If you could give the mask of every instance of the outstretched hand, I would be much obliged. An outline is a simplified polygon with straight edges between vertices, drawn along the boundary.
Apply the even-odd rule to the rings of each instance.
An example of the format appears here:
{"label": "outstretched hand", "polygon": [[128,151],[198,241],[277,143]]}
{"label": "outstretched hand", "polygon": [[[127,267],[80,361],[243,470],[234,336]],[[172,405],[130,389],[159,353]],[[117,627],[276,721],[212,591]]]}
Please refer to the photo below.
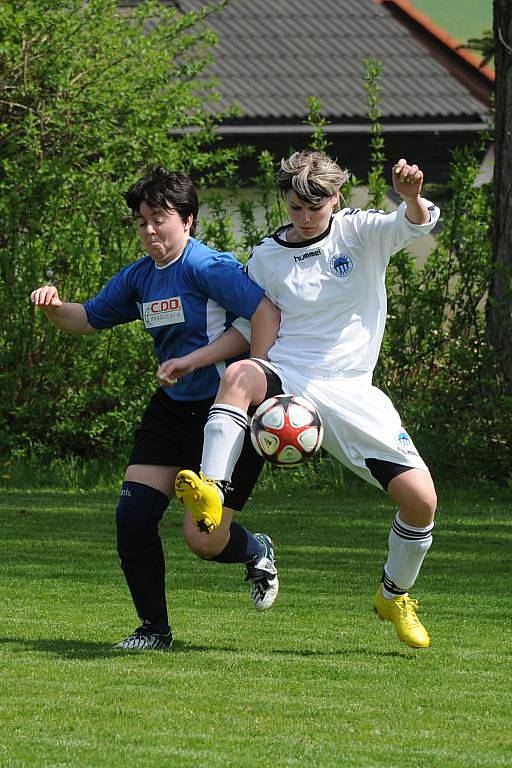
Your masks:
{"label": "outstretched hand", "polygon": [[48,308],[56,308],[62,306],[62,302],[58,294],[58,291],[56,287],[51,285],[45,285],[31,292],[30,299],[37,307]]}
{"label": "outstretched hand", "polygon": [[393,166],[393,185],[396,192],[405,200],[420,197],[424,177],[423,173],[416,164],[410,165],[406,159],[402,158]]}

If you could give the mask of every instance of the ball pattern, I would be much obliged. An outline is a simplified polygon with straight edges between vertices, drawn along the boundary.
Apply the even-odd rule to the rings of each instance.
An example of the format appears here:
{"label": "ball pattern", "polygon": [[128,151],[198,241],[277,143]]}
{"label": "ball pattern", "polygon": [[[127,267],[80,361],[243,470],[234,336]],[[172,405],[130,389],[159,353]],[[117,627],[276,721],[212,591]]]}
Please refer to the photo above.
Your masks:
{"label": "ball pattern", "polygon": [[295,466],[308,459],[318,451],[322,443],[323,429],[321,418],[315,406],[307,398],[291,395],[278,395],[264,401],[258,408],[252,418],[250,428],[251,440],[256,451],[268,461],[279,466]]}

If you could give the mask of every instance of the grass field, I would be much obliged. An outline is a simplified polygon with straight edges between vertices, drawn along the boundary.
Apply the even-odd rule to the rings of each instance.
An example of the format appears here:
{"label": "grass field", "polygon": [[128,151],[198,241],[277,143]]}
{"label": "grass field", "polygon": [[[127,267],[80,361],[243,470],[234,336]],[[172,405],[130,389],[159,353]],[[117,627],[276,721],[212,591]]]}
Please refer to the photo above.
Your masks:
{"label": "grass field", "polygon": [[0,765],[4,768],[126,768],[244,768],[248,766],[332,768],[495,768],[511,765],[512,744],[510,555],[512,548],[512,492],[508,489],[453,490],[443,492],[434,544],[414,593],[420,600],[434,643],[429,651],[414,651],[396,642],[392,626],[377,621],[370,606],[380,576],[392,510],[386,496],[361,483],[340,491],[257,493],[243,517],[251,528],[270,532],[277,543],[282,591],[274,608],[263,616],[251,609],[241,567],[199,562],[184,548],[180,530],[181,508],[172,505],[162,526],[168,558],[168,579],[175,644],[173,653],[138,654],[114,651],[112,645],[136,625],[114,552],[114,492],[0,491],[1,604],[0,661]]}
{"label": "grass field", "polygon": [[492,0],[411,0],[416,8],[429,16],[435,22],[444,28],[457,40],[464,42],[473,37],[480,37],[482,32],[492,28],[492,19],[493,7]]}

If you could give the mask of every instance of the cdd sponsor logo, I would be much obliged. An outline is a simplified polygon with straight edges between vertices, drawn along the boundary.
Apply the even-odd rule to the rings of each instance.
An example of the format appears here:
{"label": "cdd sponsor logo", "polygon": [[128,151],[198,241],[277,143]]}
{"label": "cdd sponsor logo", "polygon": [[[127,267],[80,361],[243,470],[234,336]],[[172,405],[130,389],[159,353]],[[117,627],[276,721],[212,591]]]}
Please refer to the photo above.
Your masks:
{"label": "cdd sponsor logo", "polygon": [[179,296],[163,299],[159,299],[149,302],[143,303],[142,307],[143,311],[142,314],[145,327],[150,328],[177,323],[184,322],[184,316],[181,299]]}
{"label": "cdd sponsor logo", "polygon": [[353,268],[353,261],[348,255],[341,253],[342,254],[337,254],[331,258],[329,266],[332,273],[341,278],[345,277],[350,274]]}

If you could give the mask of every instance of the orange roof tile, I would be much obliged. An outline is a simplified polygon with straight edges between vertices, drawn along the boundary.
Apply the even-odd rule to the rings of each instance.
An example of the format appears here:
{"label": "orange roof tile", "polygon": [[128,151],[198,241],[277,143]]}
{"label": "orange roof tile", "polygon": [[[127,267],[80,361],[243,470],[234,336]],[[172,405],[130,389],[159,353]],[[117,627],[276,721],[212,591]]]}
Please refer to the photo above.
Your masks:
{"label": "orange roof tile", "polygon": [[488,78],[490,82],[495,82],[495,72],[489,67],[482,64],[482,60],[472,52],[461,47],[461,42],[452,37],[446,30],[437,24],[427,15],[416,8],[410,0],[374,0],[374,2],[380,5],[393,5],[398,8],[411,19],[426,30],[430,34],[461,58]]}

